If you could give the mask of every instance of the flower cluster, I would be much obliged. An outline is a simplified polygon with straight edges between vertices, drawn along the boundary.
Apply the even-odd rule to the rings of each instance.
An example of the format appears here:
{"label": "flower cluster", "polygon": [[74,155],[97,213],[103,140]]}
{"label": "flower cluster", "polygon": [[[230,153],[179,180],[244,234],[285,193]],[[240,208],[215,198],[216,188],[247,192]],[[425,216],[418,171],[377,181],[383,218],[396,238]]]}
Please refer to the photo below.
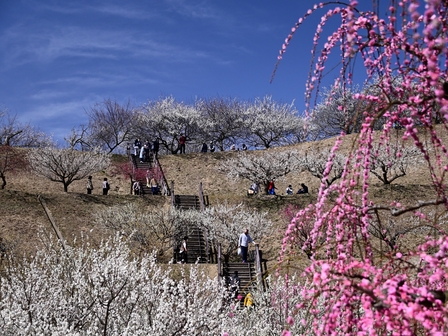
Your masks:
{"label": "flower cluster", "polygon": [[[447,334],[446,284],[445,279],[448,256],[446,252],[448,237],[442,226],[442,218],[448,207],[445,183],[448,153],[443,138],[448,120],[447,47],[448,22],[446,18],[447,4],[437,0],[391,2],[387,16],[380,16],[377,8],[372,11],[361,10],[356,0],[344,5],[339,2],[340,26],[328,39],[319,58],[313,60],[314,70],[308,81],[306,98],[309,102],[318,85],[331,50],[339,48],[341,52],[341,75],[336,85],[347,91],[352,83],[354,69],[359,73],[360,67],[352,66],[356,58],[363,60],[366,82],[371,84],[371,90],[354,94],[359,133],[355,140],[339,181],[328,186],[322,184],[316,203],[300,211],[288,227],[283,243],[281,261],[286,264],[301,248],[309,255],[311,262],[304,275],[311,281],[311,287],[303,290],[302,295],[312,301],[324,297],[327,309],[321,317],[310,316],[314,334],[417,334]],[[403,204],[392,199],[389,205],[375,204],[369,177],[373,174],[386,184],[405,174],[411,165],[424,160],[427,167],[427,175],[431,182],[426,200],[411,204]],[[390,226],[406,219],[412,221],[423,221],[422,227],[433,227],[436,238],[420,245],[404,248],[392,240],[400,238],[393,232],[409,232]],[[328,177],[342,139],[343,133],[331,151],[322,180]],[[317,28],[316,37],[321,36],[322,22]],[[380,247],[385,241],[389,247],[389,252]],[[376,128],[378,120],[382,120],[383,129]],[[411,225],[408,230],[415,230],[419,225]],[[427,231],[420,231],[422,241]],[[331,17],[328,12],[324,19]]]}

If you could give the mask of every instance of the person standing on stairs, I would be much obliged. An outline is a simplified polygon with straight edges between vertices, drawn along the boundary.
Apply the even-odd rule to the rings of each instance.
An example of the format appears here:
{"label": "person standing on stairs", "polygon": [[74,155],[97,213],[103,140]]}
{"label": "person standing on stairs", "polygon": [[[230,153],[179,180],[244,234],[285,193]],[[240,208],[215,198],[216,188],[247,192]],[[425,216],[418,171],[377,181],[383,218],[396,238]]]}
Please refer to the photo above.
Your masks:
{"label": "person standing on stairs", "polygon": [[238,275],[238,271],[236,270],[235,270],[230,281],[230,285],[231,293],[233,299],[238,300],[239,290],[241,282],[241,281]]}
{"label": "person standing on stairs", "polygon": [[239,238],[239,246],[241,249],[242,262],[247,264],[248,243],[255,243],[249,234],[249,230],[246,228]]}
{"label": "person standing on stairs", "polygon": [[141,187],[139,181],[135,181],[133,185],[133,189],[134,195],[138,195],[137,196],[141,194]]}
{"label": "person standing on stairs", "polygon": [[143,163],[144,157],[145,148],[144,146],[140,148],[139,159],[140,159],[140,163]]}
{"label": "person standing on stairs", "polygon": [[153,177],[151,178],[149,184],[150,182],[151,191],[152,195],[157,195],[159,192],[158,184],[155,178]]}
{"label": "person standing on stairs", "polygon": [[151,148],[151,144],[149,140],[146,140],[144,147],[144,162],[149,162],[150,160],[150,154]]}
{"label": "person standing on stairs", "polygon": [[188,238],[189,237],[185,236],[181,244],[180,251],[180,259],[182,264],[184,264],[188,262],[187,255],[187,242]]}
{"label": "person standing on stairs", "polygon": [[244,300],[244,306],[247,308],[253,308],[254,305],[253,300],[252,294],[249,291],[246,296]]}

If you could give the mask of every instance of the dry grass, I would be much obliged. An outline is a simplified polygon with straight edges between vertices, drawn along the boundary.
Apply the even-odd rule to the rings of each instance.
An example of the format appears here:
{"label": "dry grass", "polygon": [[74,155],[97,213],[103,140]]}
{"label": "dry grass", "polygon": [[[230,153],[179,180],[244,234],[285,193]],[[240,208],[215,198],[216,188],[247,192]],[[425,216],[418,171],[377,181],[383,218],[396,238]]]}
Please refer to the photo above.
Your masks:
{"label": "dry grass", "polygon": [[[69,186],[69,192],[64,194],[62,184],[49,181],[35,176],[28,172],[8,177],[6,189],[0,191],[0,237],[19,253],[30,252],[45,239],[39,239],[37,234],[41,226],[51,233],[51,227],[36,196],[42,194],[64,236],[68,241],[85,234],[94,243],[99,241],[110,233],[95,227],[92,222],[92,214],[96,211],[113,205],[134,202],[145,208],[169,206],[171,198],[162,196],[150,196],[143,198],[129,195],[129,181],[109,170],[93,174],[94,191],[92,195],[85,195],[85,181],[78,181]],[[274,264],[277,257],[282,236],[287,223],[282,215],[282,210],[290,203],[301,209],[315,200],[320,181],[306,172],[290,174],[286,178],[278,179],[276,183],[279,192],[277,196],[264,196],[248,198],[245,193],[251,181],[229,179],[226,175],[218,171],[217,167],[228,158],[238,155],[237,151],[160,156],[160,161],[168,181],[175,181],[175,194],[197,194],[200,182],[212,205],[220,202],[243,203],[249,207],[269,212],[269,216],[275,223],[274,233],[260,242],[266,256]],[[426,167],[422,166],[414,170],[395,184],[387,186],[382,185],[376,180],[372,179],[372,195],[377,203],[388,204],[393,199],[410,205],[419,200],[430,199],[434,197]],[[305,150],[311,146],[317,148],[330,147],[334,142],[334,138],[319,142],[313,142],[284,147],[268,149],[273,152],[300,149]],[[292,184],[296,191],[301,182],[305,182],[310,188],[310,195],[285,195],[285,190],[288,184]],[[101,182],[105,176],[109,179],[111,185],[110,196],[101,196]],[[355,137],[348,136],[341,147],[341,151],[350,151]],[[122,157],[114,157],[115,162],[127,159]],[[262,151],[248,152],[258,156]]]}

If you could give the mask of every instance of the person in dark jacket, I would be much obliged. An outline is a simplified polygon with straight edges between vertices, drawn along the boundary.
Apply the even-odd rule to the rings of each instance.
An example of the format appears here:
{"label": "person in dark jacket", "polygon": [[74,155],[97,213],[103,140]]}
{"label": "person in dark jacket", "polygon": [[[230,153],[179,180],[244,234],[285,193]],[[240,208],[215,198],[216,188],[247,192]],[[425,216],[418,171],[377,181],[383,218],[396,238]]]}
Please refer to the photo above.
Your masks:
{"label": "person in dark jacket", "polygon": [[156,157],[157,157],[157,156],[159,149],[159,142],[157,138],[153,141],[153,144],[152,149]]}
{"label": "person in dark jacket", "polygon": [[301,187],[297,192],[297,194],[304,194],[308,193],[308,187],[303,183],[301,183]]}
{"label": "person in dark jacket", "polygon": [[231,294],[233,299],[238,300],[239,289],[240,287],[241,281],[238,275],[238,271],[235,270],[234,273],[231,278],[230,283],[230,289],[232,294]]}

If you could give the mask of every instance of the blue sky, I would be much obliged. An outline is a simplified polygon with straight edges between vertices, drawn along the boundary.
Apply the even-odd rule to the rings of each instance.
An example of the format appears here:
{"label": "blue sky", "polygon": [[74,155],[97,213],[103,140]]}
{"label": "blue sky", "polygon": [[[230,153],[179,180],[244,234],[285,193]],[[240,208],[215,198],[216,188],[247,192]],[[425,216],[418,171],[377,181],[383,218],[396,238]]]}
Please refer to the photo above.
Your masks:
{"label": "blue sky", "polygon": [[[314,1],[266,0],[206,0],[155,0],[101,1],[1,0],[0,5],[0,107],[6,108],[23,122],[28,122],[60,140],[74,127],[87,123],[85,109],[108,98],[124,103],[129,99],[135,106],[170,95],[180,101],[193,102],[195,98],[228,97],[249,100],[271,94],[275,100],[288,103],[294,100],[298,109],[303,110],[303,95],[308,72],[314,30],[325,10],[321,10],[302,26],[294,38],[280,65],[273,83],[269,83],[279,50],[294,23],[313,5]],[[329,35],[333,31],[326,26],[323,36]],[[331,80],[339,73],[335,71],[326,77]]]}

